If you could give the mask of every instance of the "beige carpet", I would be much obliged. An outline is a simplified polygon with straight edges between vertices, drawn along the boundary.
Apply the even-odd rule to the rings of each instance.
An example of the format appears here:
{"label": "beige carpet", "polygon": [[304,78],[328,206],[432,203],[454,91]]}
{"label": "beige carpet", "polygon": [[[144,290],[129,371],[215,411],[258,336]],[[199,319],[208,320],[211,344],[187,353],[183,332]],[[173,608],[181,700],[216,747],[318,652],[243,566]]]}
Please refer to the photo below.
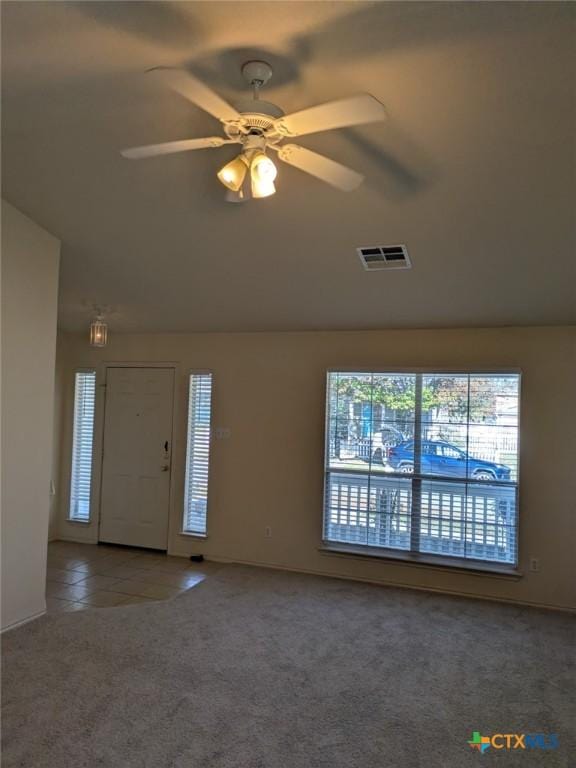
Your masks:
{"label": "beige carpet", "polygon": [[[567,615],[238,566],[226,566],[197,587],[169,602],[50,615],[4,636],[3,768],[465,768],[469,766],[574,766],[574,621]],[[490,752],[482,755],[467,746],[473,731],[485,733],[557,733],[561,744],[555,751]]]}

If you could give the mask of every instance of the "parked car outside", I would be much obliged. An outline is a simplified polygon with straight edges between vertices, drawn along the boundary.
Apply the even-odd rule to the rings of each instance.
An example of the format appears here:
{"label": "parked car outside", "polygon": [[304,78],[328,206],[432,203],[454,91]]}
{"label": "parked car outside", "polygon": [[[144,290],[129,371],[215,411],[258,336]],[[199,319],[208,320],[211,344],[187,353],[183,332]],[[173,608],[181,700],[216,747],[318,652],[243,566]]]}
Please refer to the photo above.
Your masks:
{"label": "parked car outside", "polygon": [[[478,480],[495,481],[493,480],[506,481],[511,479],[511,470],[508,466],[476,458],[454,445],[445,442],[424,440],[422,444],[421,455],[421,473],[451,477],[473,478]],[[388,465],[397,472],[410,474],[414,472],[414,441],[406,441],[388,449],[387,454]]]}

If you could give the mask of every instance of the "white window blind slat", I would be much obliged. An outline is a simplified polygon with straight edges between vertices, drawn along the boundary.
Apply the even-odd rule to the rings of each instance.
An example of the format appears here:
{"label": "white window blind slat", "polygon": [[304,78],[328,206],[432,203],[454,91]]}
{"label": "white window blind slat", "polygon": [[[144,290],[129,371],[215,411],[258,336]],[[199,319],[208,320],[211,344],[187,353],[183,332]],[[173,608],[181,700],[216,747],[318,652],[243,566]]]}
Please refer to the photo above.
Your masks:
{"label": "white window blind slat", "polygon": [[191,373],[189,383],[189,397],[185,486],[183,530],[188,533],[205,535],[207,526],[208,477],[209,473],[211,409],[212,373]]}
{"label": "white window blind slat", "polygon": [[75,374],[75,383],[72,461],[70,495],[69,520],[84,522],[90,522],[90,502],[91,490],[95,403],[95,393],[96,375],[94,371],[82,371]]}

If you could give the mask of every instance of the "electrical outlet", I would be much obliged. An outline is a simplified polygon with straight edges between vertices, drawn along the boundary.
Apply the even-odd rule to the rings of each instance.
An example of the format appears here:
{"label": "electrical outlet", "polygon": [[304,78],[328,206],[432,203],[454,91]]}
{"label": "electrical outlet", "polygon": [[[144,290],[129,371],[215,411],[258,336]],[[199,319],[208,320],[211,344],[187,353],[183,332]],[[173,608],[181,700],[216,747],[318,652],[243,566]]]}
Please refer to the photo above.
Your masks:
{"label": "electrical outlet", "polygon": [[219,440],[226,440],[230,438],[231,434],[231,429],[224,427],[216,427],[214,430],[215,438]]}
{"label": "electrical outlet", "polygon": [[270,526],[266,526],[265,529],[265,537],[267,538],[271,538],[272,536],[272,530]]}
{"label": "electrical outlet", "polygon": [[534,573],[540,572],[540,559],[537,557],[530,557],[529,564],[529,568],[531,572],[536,572]]}

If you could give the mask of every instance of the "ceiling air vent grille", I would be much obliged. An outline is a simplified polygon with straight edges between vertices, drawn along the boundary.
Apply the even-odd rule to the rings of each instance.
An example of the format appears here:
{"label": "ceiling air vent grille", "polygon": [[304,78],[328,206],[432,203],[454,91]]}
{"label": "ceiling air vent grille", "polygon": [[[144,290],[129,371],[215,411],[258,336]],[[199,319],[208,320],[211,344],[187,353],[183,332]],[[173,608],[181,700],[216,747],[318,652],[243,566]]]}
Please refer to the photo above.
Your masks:
{"label": "ceiling air vent grille", "polygon": [[397,245],[393,246],[371,246],[358,248],[357,252],[365,269],[369,271],[387,269],[407,269],[411,268],[411,264],[406,247],[403,245]]}

